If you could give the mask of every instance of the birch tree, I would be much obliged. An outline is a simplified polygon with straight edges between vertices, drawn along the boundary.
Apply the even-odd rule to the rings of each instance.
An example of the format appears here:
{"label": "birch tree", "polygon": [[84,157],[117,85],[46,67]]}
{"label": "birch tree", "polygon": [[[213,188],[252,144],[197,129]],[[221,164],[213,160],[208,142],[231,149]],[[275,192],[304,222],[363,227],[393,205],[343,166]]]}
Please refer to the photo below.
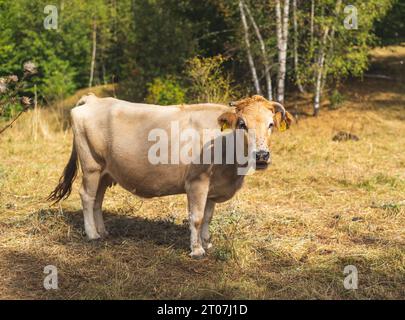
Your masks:
{"label": "birch tree", "polygon": [[338,19],[341,7],[342,0],[337,0],[336,5],[334,11],[335,16],[332,19],[332,27],[327,26],[325,27],[320,46],[319,50],[319,54],[317,62],[315,86],[314,103],[313,113],[315,117],[319,114],[321,95],[327,76],[327,66],[325,62],[328,58],[327,55],[332,56],[333,52],[336,28],[336,23],[339,23]]}
{"label": "birch tree", "polygon": [[322,84],[324,67],[326,48],[327,39],[329,32],[329,26],[324,29],[322,40],[320,46],[318,59],[317,63],[316,74],[315,89],[314,102],[313,115],[316,116],[319,114]]}
{"label": "birch tree", "polygon": [[277,36],[278,58],[279,69],[278,72],[277,97],[277,102],[284,103],[285,84],[286,72],[286,63],[287,51],[288,37],[289,15],[289,8],[290,0],[284,0],[283,14],[281,8],[280,0],[276,0],[276,22]]}
{"label": "birch tree", "polygon": [[91,87],[93,82],[94,73],[96,56],[97,38],[97,24],[95,20],[93,23],[92,43],[92,48],[91,65],[90,70],[89,87]]}
{"label": "birch tree", "polygon": [[305,91],[302,85],[300,77],[299,68],[298,46],[298,33],[297,12],[297,0],[293,0],[293,18],[294,38],[294,45],[293,49],[294,63],[294,68],[296,80],[296,83],[298,88],[301,93],[304,93]]}
{"label": "birch tree", "polygon": [[[335,18],[332,25],[330,35],[329,45],[328,52],[325,59],[325,67],[324,74],[327,75],[329,66],[331,64],[334,54],[335,39],[336,29],[336,24],[340,23],[339,19],[339,15],[341,11],[342,4],[342,0],[337,0],[336,4],[335,13]],[[324,87],[326,82],[326,75],[323,79],[321,86],[322,91]]]}
{"label": "birch tree", "polygon": [[262,36],[260,30],[257,25],[249,8],[246,4],[247,3],[243,3],[250,21],[254,29],[260,45],[260,49],[262,54],[263,62],[265,70],[264,70],[266,81],[266,85],[268,101],[273,99],[272,94],[272,85],[270,71],[270,67],[268,57],[268,55],[266,51],[266,47]]}
{"label": "birch tree", "polygon": [[249,37],[249,27],[247,23],[246,14],[245,15],[244,5],[242,0],[240,0],[239,3],[239,9],[243,26],[244,30],[244,35],[245,41],[248,60],[250,68],[252,75],[254,86],[257,94],[261,95],[260,83],[258,78],[256,69],[253,58],[251,48]]}
{"label": "birch tree", "polygon": [[314,27],[315,9],[315,0],[311,0],[311,7],[310,24],[310,38],[311,50],[313,50],[314,34]]}

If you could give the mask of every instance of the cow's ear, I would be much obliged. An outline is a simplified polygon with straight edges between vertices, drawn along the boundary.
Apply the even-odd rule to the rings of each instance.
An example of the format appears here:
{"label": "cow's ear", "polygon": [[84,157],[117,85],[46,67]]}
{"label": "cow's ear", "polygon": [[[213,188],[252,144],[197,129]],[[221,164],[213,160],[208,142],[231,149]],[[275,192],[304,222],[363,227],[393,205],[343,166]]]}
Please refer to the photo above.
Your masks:
{"label": "cow's ear", "polygon": [[294,121],[294,119],[293,115],[286,111],[284,119],[281,112],[276,112],[276,114],[274,116],[274,121],[275,125],[279,130],[280,131],[284,131],[289,128]]}
{"label": "cow's ear", "polygon": [[235,113],[231,112],[227,112],[223,114],[218,118],[218,122],[221,128],[221,131],[223,131],[226,129],[233,129],[236,127],[236,123],[237,117]]}
{"label": "cow's ear", "polygon": [[294,124],[295,119],[293,115],[290,113],[286,111],[285,118],[285,120],[287,124],[287,128],[288,130],[293,122]]}

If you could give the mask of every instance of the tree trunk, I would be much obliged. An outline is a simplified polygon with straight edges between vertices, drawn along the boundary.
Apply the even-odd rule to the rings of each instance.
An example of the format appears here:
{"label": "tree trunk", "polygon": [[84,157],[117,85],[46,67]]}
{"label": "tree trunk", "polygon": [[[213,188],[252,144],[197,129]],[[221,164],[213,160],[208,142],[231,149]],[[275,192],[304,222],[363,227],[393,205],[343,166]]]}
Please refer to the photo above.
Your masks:
{"label": "tree trunk", "polygon": [[326,44],[327,39],[329,31],[329,27],[326,27],[320,48],[318,60],[317,65],[316,81],[315,86],[315,91],[314,106],[313,113],[314,117],[319,115],[320,103],[322,87],[322,83],[324,72],[324,68]]}
{"label": "tree trunk", "polygon": [[301,93],[304,93],[305,91],[301,83],[299,72],[299,68],[298,47],[298,35],[297,14],[297,0],[293,0],[293,17],[294,37],[294,46],[293,50],[294,60],[294,66],[296,78],[296,83],[298,88]]}
{"label": "tree trunk", "polygon": [[310,26],[310,44],[311,50],[313,50],[314,30],[314,20],[315,4],[315,0],[311,0],[311,9]]}
{"label": "tree trunk", "polygon": [[256,93],[261,95],[261,91],[257,73],[251,51],[249,36],[249,28],[246,19],[243,3],[244,2],[240,1],[239,4],[240,13],[242,22],[244,29],[245,41],[247,52],[248,60],[252,75],[253,81],[255,87]]}
{"label": "tree trunk", "polygon": [[276,0],[276,11],[277,33],[277,41],[279,54],[278,55],[279,68],[278,75],[277,98],[278,102],[284,103],[285,82],[286,70],[286,58],[287,54],[288,34],[289,12],[289,0],[284,0],[283,16],[281,13],[281,9],[280,0]]}
{"label": "tree trunk", "polygon": [[58,31],[63,31],[63,21],[62,21],[64,13],[64,0],[61,0],[60,4],[60,8],[58,18]]}
{"label": "tree trunk", "polygon": [[95,67],[96,53],[96,48],[97,44],[96,40],[97,36],[97,24],[95,20],[93,23],[93,45],[91,62],[90,75],[89,83],[89,87],[91,87],[93,83],[94,71]]}
{"label": "tree trunk", "polygon": [[246,4],[247,3],[243,3],[250,21],[254,28],[255,32],[260,44],[260,48],[262,53],[263,58],[263,62],[265,69],[265,73],[267,90],[267,94],[268,100],[272,100],[272,86],[270,72],[270,68],[267,55],[265,44],[262,37],[260,30],[257,25],[249,8]]}
{"label": "tree trunk", "polygon": [[[333,24],[331,28],[330,37],[330,46],[328,52],[328,53],[325,57],[325,63],[323,80],[326,80],[327,72],[328,74],[329,63],[334,53],[334,43],[336,28],[336,24]],[[339,24],[339,16],[341,9],[342,4],[342,0],[337,0],[335,10],[335,17]],[[326,81],[323,81],[321,87],[321,91],[324,88]]]}
{"label": "tree trunk", "polygon": [[[314,116],[317,116],[319,114],[320,106],[321,95],[326,81],[328,69],[327,61],[327,43],[329,32],[330,30],[330,47],[328,52],[329,58],[333,53],[334,40],[335,34],[335,24],[333,24],[331,28],[326,27],[323,37],[321,45],[320,50],[318,61],[316,83],[315,87],[314,110]],[[337,0],[335,9],[335,13],[336,19],[339,19],[339,15],[342,3],[342,0]]]}

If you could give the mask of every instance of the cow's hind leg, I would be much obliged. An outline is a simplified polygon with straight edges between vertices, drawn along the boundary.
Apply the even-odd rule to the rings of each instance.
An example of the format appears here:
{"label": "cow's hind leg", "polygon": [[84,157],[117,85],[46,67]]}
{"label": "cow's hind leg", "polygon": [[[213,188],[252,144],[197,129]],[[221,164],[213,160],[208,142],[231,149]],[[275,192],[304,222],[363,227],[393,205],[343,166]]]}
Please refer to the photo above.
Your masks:
{"label": "cow's hind leg", "polygon": [[213,246],[212,245],[210,241],[211,238],[209,230],[209,226],[210,222],[211,222],[215,207],[215,202],[209,199],[208,198],[206,204],[205,208],[204,213],[203,223],[201,231],[202,244],[204,249],[209,249]]}
{"label": "cow's hind leg", "polygon": [[83,120],[74,108],[71,113],[72,117],[72,130],[73,128],[75,146],[83,175],[82,180],[82,184],[79,192],[81,197],[83,211],[85,232],[90,240],[99,239],[100,235],[97,231],[94,215],[94,207],[102,170],[101,159],[96,159],[97,155],[89,140],[84,127],[83,126]]}
{"label": "cow's hind leg", "polygon": [[112,180],[109,175],[104,175],[100,180],[98,187],[95,201],[94,206],[94,215],[95,223],[97,231],[101,237],[105,237],[109,235],[105,227],[102,210],[102,205],[105,193],[107,188],[111,185],[112,181]]}
{"label": "cow's hind leg", "polygon": [[191,251],[190,256],[194,258],[199,258],[205,255],[205,251],[202,245],[201,235],[201,231],[204,215],[204,211],[207,199],[208,190],[209,186],[209,178],[204,175],[186,184],[186,189],[188,201],[189,216],[190,232],[190,245]]}
{"label": "cow's hind leg", "polygon": [[97,231],[94,215],[94,208],[100,177],[100,172],[96,171],[91,172],[83,172],[83,178],[82,185],[80,190],[80,194],[82,202],[84,221],[85,230],[87,237],[91,240],[99,239],[100,235]]}

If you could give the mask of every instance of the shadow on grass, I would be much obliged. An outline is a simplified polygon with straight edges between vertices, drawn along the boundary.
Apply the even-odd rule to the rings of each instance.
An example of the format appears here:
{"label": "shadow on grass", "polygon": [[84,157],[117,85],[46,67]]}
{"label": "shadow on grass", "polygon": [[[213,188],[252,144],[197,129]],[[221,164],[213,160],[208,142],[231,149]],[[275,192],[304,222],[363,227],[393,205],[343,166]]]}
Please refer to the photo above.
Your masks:
{"label": "shadow on grass", "polygon": [[[4,231],[8,240],[0,249],[0,298],[52,299],[250,299],[278,299],[311,298],[328,299],[401,298],[403,273],[395,268],[376,268],[376,265],[392,264],[401,258],[399,249],[392,253],[381,252],[377,256],[334,254],[315,263],[307,259],[297,260],[285,250],[273,248],[269,250],[256,250],[260,257],[254,264],[243,268],[233,261],[219,262],[211,255],[202,260],[193,260],[187,256],[189,235],[187,226],[165,221],[148,220],[140,217],[124,216],[109,212],[105,213],[105,220],[111,236],[105,240],[93,242],[86,241],[83,229],[83,219],[81,211],[68,211],[61,213],[55,209],[37,211],[15,225],[9,225]],[[358,291],[348,291],[343,287],[344,267],[351,264],[357,267],[361,276]],[[59,290],[46,291],[43,287],[44,276],[43,270],[46,265],[55,265],[58,269]]]}
{"label": "shadow on grass", "polygon": [[[8,225],[7,232],[9,237],[13,237],[13,245],[1,247],[0,264],[0,298],[55,299],[142,299],[175,298],[180,299],[189,298],[223,298],[223,294],[210,292],[211,283],[216,283],[222,276],[224,265],[212,259],[195,260],[188,257],[189,232],[187,226],[165,221],[156,221],[130,216],[124,216],[106,212],[104,217],[111,235],[104,240],[96,241],[87,241],[83,229],[83,219],[81,211],[66,211],[62,213],[55,209],[37,211],[18,223]],[[43,286],[45,275],[43,271],[46,265],[55,265],[58,269],[59,290],[45,290]],[[242,288],[224,288],[228,296],[241,295]]]}
{"label": "shadow on grass", "polygon": [[[138,241],[145,241],[165,247],[169,246],[175,249],[188,250],[189,246],[189,230],[186,224],[181,225],[165,220],[152,220],[141,217],[120,215],[110,212],[104,212],[103,214],[106,227],[110,235],[105,240],[112,241],[117,241],[121,242],[125,240]],[[83,215],[81,210],[77,211],[64,211],[62,219],[71,226],[73,232],[80,234],[85,242],[85,237]],[[59,215],[57,210],[46,210],[45,215]],[[36,213],[40,215],[41,213]]]}

